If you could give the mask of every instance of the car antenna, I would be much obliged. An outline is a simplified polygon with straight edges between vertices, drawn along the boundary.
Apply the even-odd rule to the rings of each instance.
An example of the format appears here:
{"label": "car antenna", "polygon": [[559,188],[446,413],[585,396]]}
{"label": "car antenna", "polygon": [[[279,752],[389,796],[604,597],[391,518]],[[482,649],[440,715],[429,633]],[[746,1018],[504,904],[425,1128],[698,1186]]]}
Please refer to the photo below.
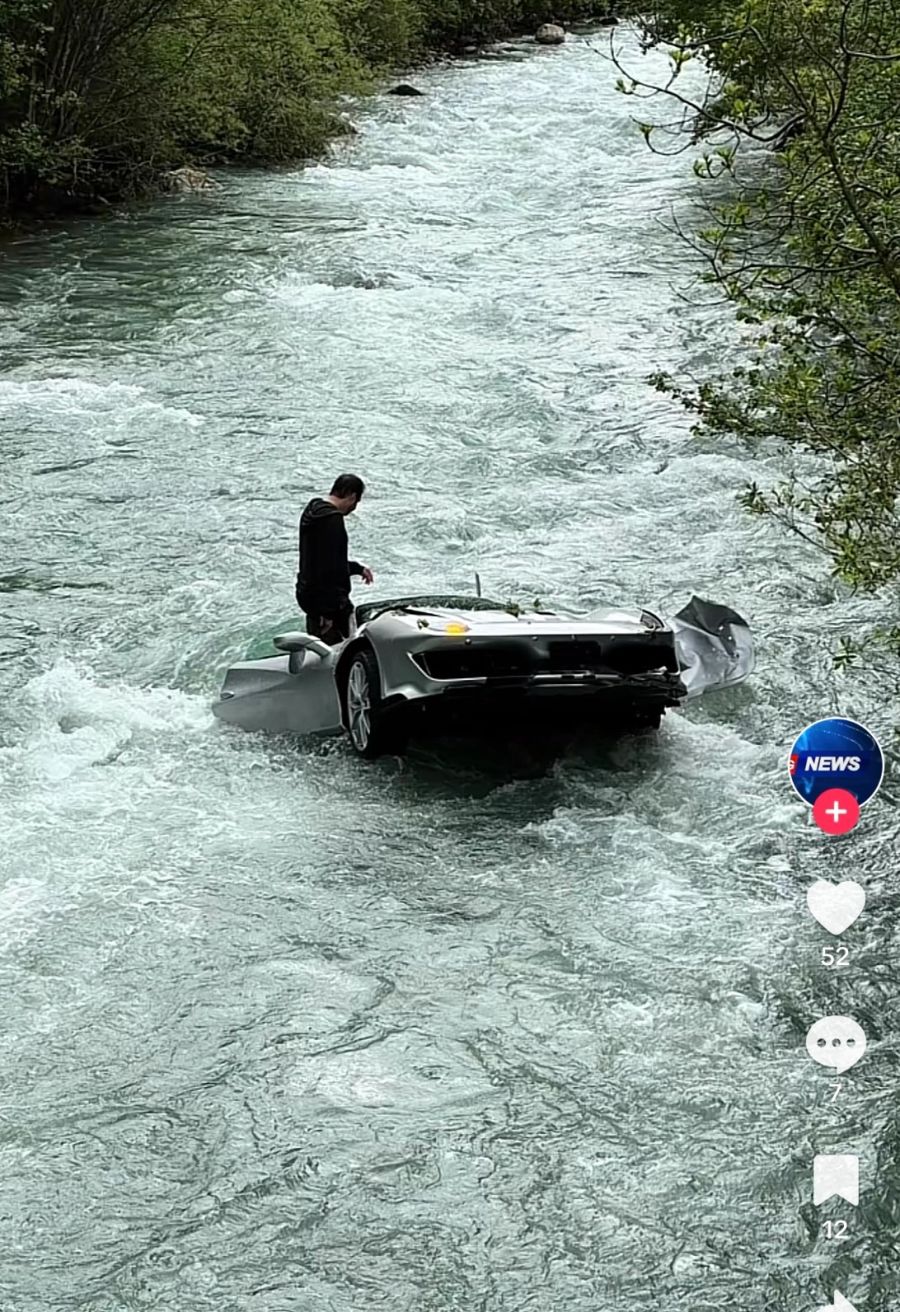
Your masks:
{"label": "car antenna", "polygon": [[482,593],[480,576],[478,572],[475,573],[475,578],[476,596],[481,599]]}

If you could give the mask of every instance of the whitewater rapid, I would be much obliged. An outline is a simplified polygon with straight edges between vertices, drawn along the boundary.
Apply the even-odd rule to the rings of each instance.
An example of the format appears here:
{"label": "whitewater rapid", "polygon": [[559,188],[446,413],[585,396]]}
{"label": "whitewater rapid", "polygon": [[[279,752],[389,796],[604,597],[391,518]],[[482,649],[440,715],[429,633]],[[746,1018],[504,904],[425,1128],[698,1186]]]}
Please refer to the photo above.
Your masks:
{"label": "whitewater rapid", "polygon": [[[689,155],[659,158],[646,149],[601,54],[605,36],[428,70],[421,100],[368,102],[356,110],[362,133],[307,170],[223,174],[212,192],[19,239],[0,265],[0,966],[4,1017],[0,1211],[11,1226],[0,1269],[9,1312],[296,1312],[298,1309],[793,1310],[829,1299],[833,1275],[864,1280],[862,1256],[883,1247],[886,1221],[876,1210],[862,1214],[854,1243],[834,1255],[810,1219],[809,1161],[815,1143],[851,1137],[868,1154],[884,1153],[890,1104],[886,1065],[869,1060],[852,1081],[869,1115],[827,1106],[801,1045],[806,1021],[849,1002],[817,966],[819,937],[802,908],[808,877],[840,869],[787,785],[785,753],[798,730],[821,714],[847,712],[885,730],[889,710],[875,678],[833,669],[831,652],[877,609],[834,584],[826,562],[741,510],[735,496],[749,479],[770,484],[784,467],[776,452],[690,437],[690,417],[647,384],[648,374],[702,375],[738,357],[740,338],[726,307],[710,302],[669,220],[694,214],[696,194]],[[216,725],[208,710],[225,665],[292,612],[296,518],[305,500],[346,468],[370,486],[350,527],[354,554],[376,569],[376,595],[469,589],[477,569],[488,594],[590,608],[636,601],[671,614],[695,593],[733,606],[752,621],[759,669],[746,687],[667,718],[658,737],[571,756],[545,773],[505,759],[503,748],[363,768],[339,742],[312,747],[241,736]],[[876,947],[886,942],[885,813],[872,810],[853,867],[872,881],[858,974],[853,977],[875,1031],[885,1026]],[[864,1266],[872,1297],[892,1292],[889,1260]],[[617,38],[643,70],[663,74],[623,28]]]}

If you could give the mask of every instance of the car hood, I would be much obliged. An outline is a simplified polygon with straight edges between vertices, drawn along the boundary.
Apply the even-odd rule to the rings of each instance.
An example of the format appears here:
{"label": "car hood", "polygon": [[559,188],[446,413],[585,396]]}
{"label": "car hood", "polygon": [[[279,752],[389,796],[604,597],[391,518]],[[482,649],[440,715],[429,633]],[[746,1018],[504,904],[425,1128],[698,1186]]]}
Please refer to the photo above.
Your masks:
{"label": "car hood", "polygon": [[497,610],[410,606],[403,609],[386,611],[368,623],[375,625],[387,620],[407,630],[438,633],[448,632],[448,626],[462,625],[474,636],[494,636],[498,637],[545,634],[576,635],[642,635],[663,630],[662,623],[642,621],[639,613],[609,608],[586,618],[539,611],[522,611],[518,615],[502,608]]}

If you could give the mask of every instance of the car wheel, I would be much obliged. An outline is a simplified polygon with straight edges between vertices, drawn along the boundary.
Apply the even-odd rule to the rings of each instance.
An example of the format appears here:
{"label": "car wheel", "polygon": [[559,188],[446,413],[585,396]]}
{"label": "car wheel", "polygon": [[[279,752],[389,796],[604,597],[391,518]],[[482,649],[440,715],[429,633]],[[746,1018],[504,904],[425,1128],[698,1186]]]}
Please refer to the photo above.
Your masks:
{"label": "car wheel", "polygon": [[345,722],[351,745],[357,754],[367,759],[373,759],[386,754],[395,754],[402,751],[404,745],[402,731],[395,718],[396,714],[386,713],[381,704],[380,676],[376,659],[372,650],[362,648],[354,657],[350,665],[344,692]]}

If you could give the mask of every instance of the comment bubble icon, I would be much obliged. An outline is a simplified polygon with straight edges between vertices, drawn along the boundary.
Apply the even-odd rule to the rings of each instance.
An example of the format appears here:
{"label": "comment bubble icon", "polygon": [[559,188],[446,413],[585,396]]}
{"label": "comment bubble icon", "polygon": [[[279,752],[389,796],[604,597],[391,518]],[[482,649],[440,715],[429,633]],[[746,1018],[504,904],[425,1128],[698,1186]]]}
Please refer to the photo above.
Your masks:
{"label": "comment bubble icon", "polygon": [[863,1058],[868,1044],[864,1031],[852,1017],[842,1016],[830,1016],[817,1021],[809,1030],[806,1041],[806,1046],[809,1056],[817,1063],[834,1070],[839,1074],[848,1070]]}
{"label": "comment bubble icon", "polygon": [[818,1312],[857,1312],[857,1310],[851,1302],[839,1291],[835,1291],[833,1303],[825,1307],[820,1308]]}

